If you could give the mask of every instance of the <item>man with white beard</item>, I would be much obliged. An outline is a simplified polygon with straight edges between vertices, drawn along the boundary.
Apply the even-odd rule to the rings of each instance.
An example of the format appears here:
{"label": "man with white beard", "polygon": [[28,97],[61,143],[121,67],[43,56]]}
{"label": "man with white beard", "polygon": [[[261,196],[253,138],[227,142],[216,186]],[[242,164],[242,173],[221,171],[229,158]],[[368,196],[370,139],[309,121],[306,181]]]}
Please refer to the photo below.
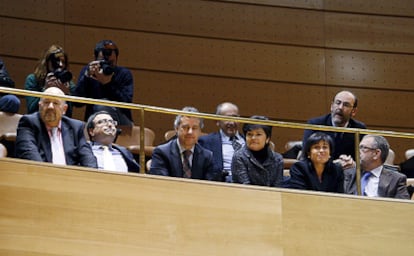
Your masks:
{"label": "man with white beard", "polygon": [[107,111],[100,111],[93,114],[89,117],[86,125],[93,153],[97,160],[98,168],[118,172],[140,172],[140,166],[135,160],[131,152],[124,147],[114,144],[113,143],[116,137],[117,131],[117,123]]}

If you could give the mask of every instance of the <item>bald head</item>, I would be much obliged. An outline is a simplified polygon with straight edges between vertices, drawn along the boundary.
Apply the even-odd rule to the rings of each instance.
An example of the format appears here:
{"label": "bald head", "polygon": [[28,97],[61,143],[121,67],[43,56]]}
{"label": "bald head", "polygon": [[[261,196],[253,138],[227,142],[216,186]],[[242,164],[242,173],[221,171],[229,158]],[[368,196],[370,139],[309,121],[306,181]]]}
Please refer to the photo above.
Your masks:
{"label": "bald head", "polygon": [[[46,126],[51,127],[56,127],[59,123],[66,111],[68,107],[64,100],[59,99],[55,99],[44,97],[39,101],[39,112],[42,120]],[[58,96],[63,96],[65,95],[62,90],[56,87],[49,87],[43,92],[45,93]]]}

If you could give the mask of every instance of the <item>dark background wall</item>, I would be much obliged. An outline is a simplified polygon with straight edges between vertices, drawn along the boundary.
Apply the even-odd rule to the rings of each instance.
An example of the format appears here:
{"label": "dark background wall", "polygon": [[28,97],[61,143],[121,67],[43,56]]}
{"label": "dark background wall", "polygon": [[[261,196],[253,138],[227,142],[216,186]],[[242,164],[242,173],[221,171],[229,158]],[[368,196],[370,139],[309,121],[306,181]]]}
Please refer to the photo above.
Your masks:
{"label": "dark background wall", "polygon": [[[119,65],[128,67],[133,73],[135,81],[134,103],[144,104],[179,109],[187,105],[196,106],[201,112],[214,113],[216,105],[224,101],[230,101],[239,105],[242,116],[249,116],[255,114],[266,115],[275,120],[304,123],[308,119],[328,112],[332,98],[340,89],[352,90],[359,97],[359,110],[356,117],[372,129],[408,132],[414,132],[414,2],[409,0],[329,0],[272,1],[268,0],[211,1],[191,0],[129,0],[117,2],[104,0],[93,2],[74,0],[28,0],[22,1],[0,0],[0,55],[3,59],[18,88],[23,88],[25,77],[34,70],[34,66],[44,50],[54,43],[62,45],[69,55],[70,68],[77,78],[81,67],[93,59],[94,44],[102,39],[113,39],[120,48]],[[173,116],[151,113],[145,116],[145,125],[156,132],[156,143],[163,142],[163,132],[172,128]],[[282,128],[275,128],[273,139],[277,150],[283,152],[286,141],[301,139],[303,130]],[[408,139],[388,138],[397,155],[396,162],[402,161],[404,150],[414,147],[414,141]],[[208,119],[204,133],[216,130],[215,122]],[[75,118],[83,118],[83,109],[75,109]],[[139,113],[134,111],[134,118],[138,125]]]}

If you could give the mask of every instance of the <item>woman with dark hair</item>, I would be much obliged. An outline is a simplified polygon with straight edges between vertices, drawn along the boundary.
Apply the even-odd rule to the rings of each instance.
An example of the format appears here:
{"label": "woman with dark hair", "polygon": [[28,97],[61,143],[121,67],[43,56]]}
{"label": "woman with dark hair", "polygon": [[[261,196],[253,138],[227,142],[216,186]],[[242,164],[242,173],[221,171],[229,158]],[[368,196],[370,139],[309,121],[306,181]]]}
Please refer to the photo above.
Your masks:
{"label": "woman with dark hair", "polygon": [[288,188],[318,191],[344,193],[343,182],[344,178],[343,171],[340,165],[335,164],[331,158],[331,154],[334,149],[334,142],[330,136],[321,132],[314,133],[306,140],[303,151],[303,159],[300,161],[292,165],[290,169],[290,178],[287,183]]}
{"label": "woman with dark hair", "polygon": [[[74,82],[72,80],[72,73],[68,71],[68,57],[61,46],[53,44],[44,52],[42,57],[39,59],[37,64],[33,73],[29,74],[26,79],[24,86],[26,90],[41,92],[50,87],[57,87],[63,91],[66,95],[73,94],[75,86]],[[40,97],[26,96],[27,114],[33,113],[39,110],[39,105],[38,107]],[[67,102],[68,108],[66,112],[66,116],[71,117],[72,113],[72,106],[70,102]]]}
{"label": "woman with dark hair", "polygon": [[[233,156],[231,168],[233,176],[233,182],[238,183],[274,187],[281,187],[283,179],[283,158],[281,154],[274,152],[270,145],[272,126],[257,124],[244,124],[243,130],[246,140],[246,144],[239,150],[235,152]],[[268,118],[263,116],[253,116],[249,118],[260,120],[268,120]]]}

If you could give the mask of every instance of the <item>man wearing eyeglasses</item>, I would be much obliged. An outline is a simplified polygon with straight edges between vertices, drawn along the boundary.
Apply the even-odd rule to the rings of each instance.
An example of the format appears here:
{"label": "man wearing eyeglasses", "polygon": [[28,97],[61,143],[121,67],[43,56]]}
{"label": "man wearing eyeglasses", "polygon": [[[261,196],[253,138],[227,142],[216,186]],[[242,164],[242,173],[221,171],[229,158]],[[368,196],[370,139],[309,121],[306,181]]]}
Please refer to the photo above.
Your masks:
{"label": "man wearing eyeglasses", "polygon": [[[332,101],[329,114],[311,119],[310,119],[307,124],[330,126],[337,127],[366,129],[365,124],[354,119],[357,112],[358,99],[352,92],[346,91],[342,91],[337,93]],[[326,131],[321,131],[331,136],[334,141],[335,148],[332,154],[333,159],[338,159],[342,155],[350,156],[355,160],[355,141],[353,133],[349,133]],[[316,131],[312,130],[304,130],[303,145],[309,136]]]}
{"label": "man wearing eyeglasses", "polygon": [[[164,144],[157,146],[154,150],[152,156],[152,160],[149,174],[186,178],[208,180],[215,180],[219,178],[213,167],[213,153],[199,145],[197,142],[203,127],[203,119],[196,117],[182,115],[178,115],[175,120],[174,127],[177,133],[177,137]],[[195,107],[186,107],[181,110],[189,112],[199,112]]]}
{"label": "man wearing eyeglasses", "polygon": [[131,152],[124,147],[114,144],[113,143],[116,137],[117,131],[117,123],[107,111],[100,111],[91,115],[88,120],[86,126],[92,148],[93,154],[96,156],[99,169],[103,169],[111,171],[122,172],[139,172],[140,168],[139,164],[135,160]]}
{"label": "man wearing eyeglasses", "polygon": [[[383,136],[375,135],[365,135],[360,143],[359,147],[361,174],[361,194],[370,197],[384,197],[404,199],[409,199],[409,196],[406,184],[406,176],[403,174],[390,168],[384,164],[389,152],[389,144]],[[350,194],[357,194],[356,181],[356,167],[344,170],[344,192]]]}
{"label": "man wearing eyeglasses", "polygon": [[[47,97],[42,97],[39,102],[39,111],[32,114],[27,114],[22,116],[17,127],[16,146],[16,157],[31,160],[42,162],[49,162],[62,165],[76,165],[97,168],[97,162],[90,146],[85,139],[84,130],[84,123],[78,120],[70,118],[64,115],[68,107],[64,100]],[[65,96],[64,92],[57,87],[49,87],[43,93],[59,96]]]}
{"label": "man wearing eyeglasses", "polygon": [[[96,44],[94,51],[95,60],[91,62],[81,70],[77,84],[74,90],[74,95],[96,99],[101,99],[120,102],[131,103],[133,98],[133,93],[134,89],[133,84],[133,77],[131,72],[126,68],[117,65],[119,53],[119,50],[116,44],[110,40],[102,40]],[[117,121],[119,125],[132,125],[133,121],[132,120],[131,110],[126,108],[117,108],[113,107],[87,104],[85,114],[85,122],[91,114],[103,110],[109,112],[112,117]],[[76,106],[83,106],[84,104],[77,103]]]}

